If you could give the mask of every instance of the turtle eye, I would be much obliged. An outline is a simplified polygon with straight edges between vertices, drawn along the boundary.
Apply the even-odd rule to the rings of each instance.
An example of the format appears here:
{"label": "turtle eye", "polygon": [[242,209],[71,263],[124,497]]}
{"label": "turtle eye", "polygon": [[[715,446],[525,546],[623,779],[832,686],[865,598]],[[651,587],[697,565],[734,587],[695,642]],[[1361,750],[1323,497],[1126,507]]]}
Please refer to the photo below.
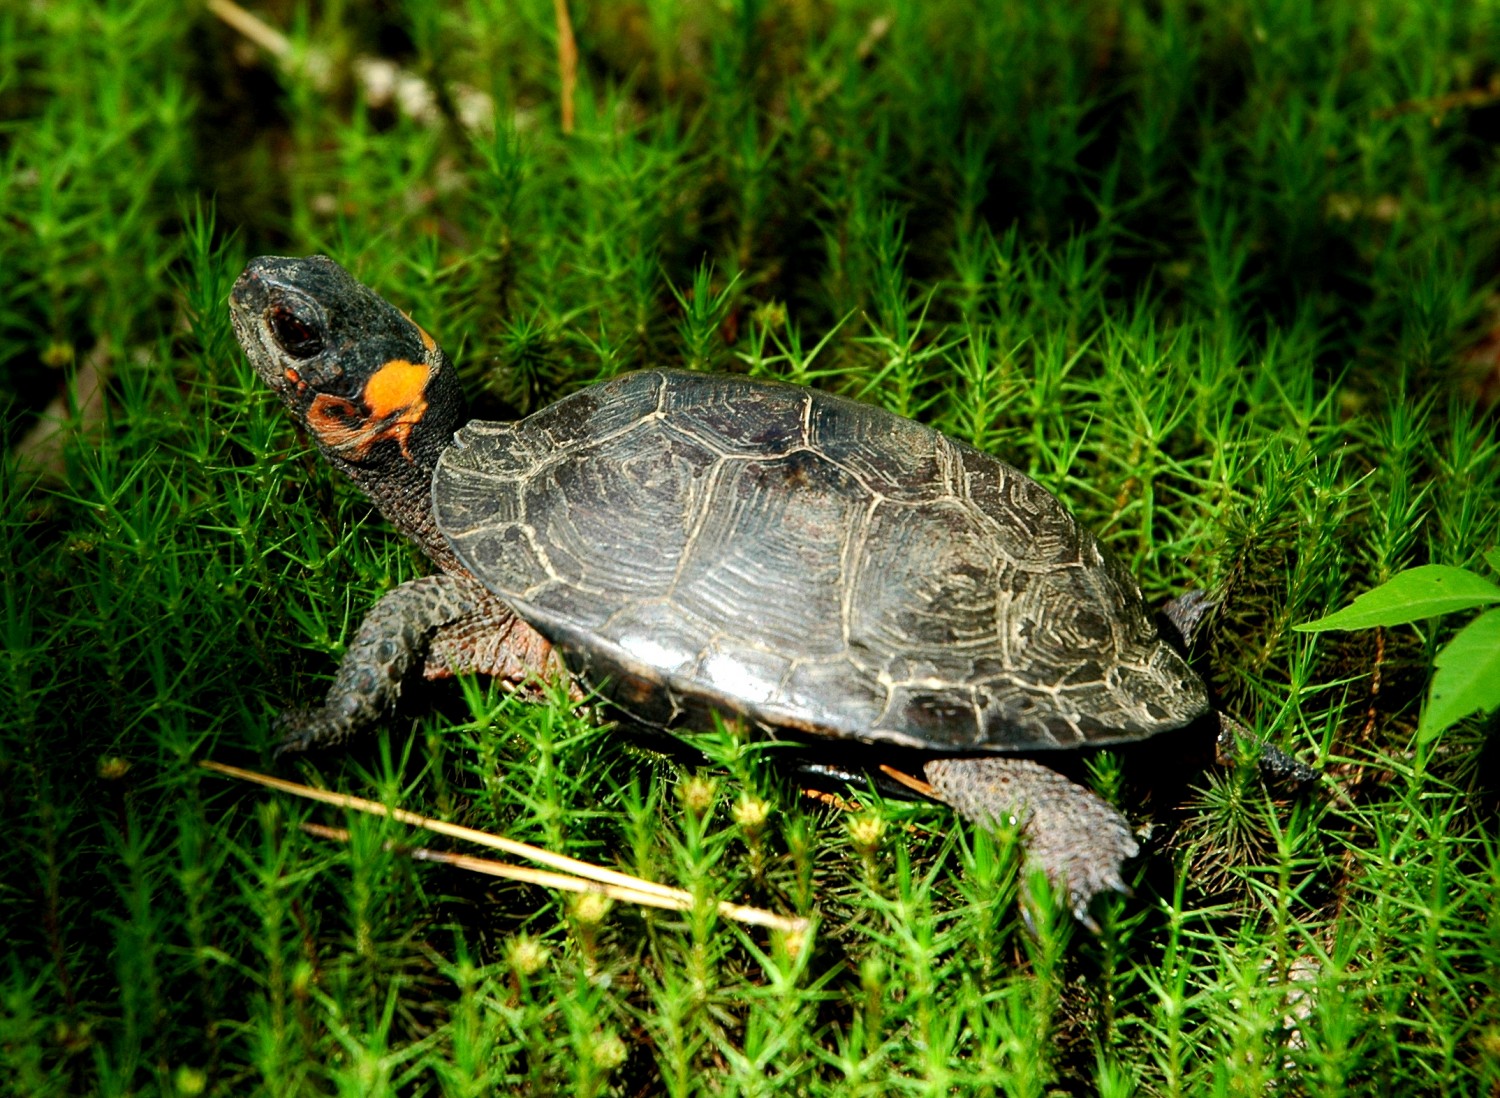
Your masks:
{"label": "turtle eye", "polygon": [[273,337],[284,352],[296,359],[308,359],[320,353],[324,346],[322,336],[311,326],[285,306],[277,306],[270,310],[267,320]]}

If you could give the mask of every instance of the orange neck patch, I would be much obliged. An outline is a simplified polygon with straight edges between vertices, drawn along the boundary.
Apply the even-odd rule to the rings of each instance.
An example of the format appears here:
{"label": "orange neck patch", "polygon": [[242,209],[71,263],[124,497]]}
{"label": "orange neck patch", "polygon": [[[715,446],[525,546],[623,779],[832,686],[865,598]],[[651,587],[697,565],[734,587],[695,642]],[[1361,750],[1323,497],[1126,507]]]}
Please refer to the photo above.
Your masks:
{"label": "orange neck patch", "polygon": [[380,368],[367,382],[362,395],[373,419],[389,417],[409,408],[419,407],[425,412],[426,404],[423,396],[431,371],[427,365],[394,358]]}
{"label": "orange neck patch", "polygon": [[424,392],[432,371],[428,365],[393,358],[370,377],[362,392],[363,411],[350,401],[330,394],[319,394],[308,409],[307,423],[322,445],[350,461],[362,461],[376,443],[388,438],[397,440],[407,461],[412,461],[409,445],[411,431],[420,422],[428,407]]}

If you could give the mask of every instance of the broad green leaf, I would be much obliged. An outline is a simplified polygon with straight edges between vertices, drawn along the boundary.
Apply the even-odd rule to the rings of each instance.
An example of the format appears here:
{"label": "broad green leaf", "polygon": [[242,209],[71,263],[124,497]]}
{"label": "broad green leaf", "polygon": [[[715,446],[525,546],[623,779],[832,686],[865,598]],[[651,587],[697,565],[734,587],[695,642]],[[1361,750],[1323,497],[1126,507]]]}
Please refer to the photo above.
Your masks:
{"label": "broad green leaf", "polygon": [[1500,585],[1464,569],[1443,565],[1424,565],[1399,573],[1384,584],[1356,598],[1349,607],[1314,621],[1294,626],[1298,631],[1317,632],[1332,630],[1348,630],[1397,625],[1500,601]]}
{"label": "broad green leaf", "polygon": [[1489,610],[1468,624],[1437,654],[1429,698],[1421,713],[1418,732],[1419,742],[1429,741],[1460,719],[1476,711],[1487,713],[1500,706],[1500,610]]}
{"label": "broad green leaf", "polygon": [[1500,573],[1500,547],[1496,547],[1483,554],[1483,558],[1487,563],[1495,572]]}

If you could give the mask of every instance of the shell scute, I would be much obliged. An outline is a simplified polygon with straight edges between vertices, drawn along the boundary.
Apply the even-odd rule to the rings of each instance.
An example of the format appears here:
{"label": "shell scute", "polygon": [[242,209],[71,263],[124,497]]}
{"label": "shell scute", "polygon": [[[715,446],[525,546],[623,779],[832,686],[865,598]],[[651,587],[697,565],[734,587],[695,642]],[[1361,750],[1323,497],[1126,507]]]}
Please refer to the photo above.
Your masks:
{"label": "shell scute", "polygon": [[887,708],[888,694],[875,675],[848,657],[824,660],[803,660],[796,663],[784,680],[778,704],[781,713],[798,716],[800,723],[783,717],[786,724],[825,734],[834,728],[851,737],[892,739],[912,744],[920,742],[916,736],[877,735],[879,719]]}
{"label": "shell scute", "polygon": [[971,749],[982,742],[983,736],[973,689],[956,685],[934,686],[918,684],[897,684],[891,689],[886,710],[878,721],[879,727],[899,731],[925,745],[959,750]]}
{"label": "shell scute", "polygon": [[962,649],[994,646],[1003,628],[994,585],[998,561],[993,539],[960,500],[949,498],[915,506],[877,505],[860,540],[860,596],[854,599],[851,614],[851,640],[882,650],[951,657]]}
{"label": "shell scute", "polygon": [[988,455],[973,450],[964,454],[966,495],[989,520],[991,533],[1007,558],[1017,568],[1027,570],[1049,570],[1063,565],[1078,564],[1093,565],[1100,559],[1092,534],[1080,529],[1074,519],[1049,492],[1026,475]]}
{"label": "shell scute", "polygon": [[725,455],[765,457],[785,454],[808,443],[806,419],[811,399],[804,393],[788,393],[783,386],[718,375],[674,374],[663,395],[661,414],[675,426],[692,433]]}
{"label": "shell scute", "polygon": [[914,422],[873,407],[817,393],[809,414],[809,445],[859,478],[874,492],[889,499],[912,502],[936,499],[953,494],[955,475],[962,471],[949,442],[943,436]]}
{"label": "shell scute", "polygon": [[551,450],[566,450],[578,445],[587,445],[632,427],[658,408],[665,379],[659,372],[646,372],[621,376],[578,391],[539,410],[514,426]]}
{"label": "shell scute", "polygon": [[660,596],[668,590],[689,540],[695,517],[707,504],[706,475],[716,459],[712,453],[677,439],[656,420],[647,419],[592,444],[577,443],[563,459],[550,464],[524,485],[524,511],[546,544],[557,575],[582,590],[594,591],[617,604]]}

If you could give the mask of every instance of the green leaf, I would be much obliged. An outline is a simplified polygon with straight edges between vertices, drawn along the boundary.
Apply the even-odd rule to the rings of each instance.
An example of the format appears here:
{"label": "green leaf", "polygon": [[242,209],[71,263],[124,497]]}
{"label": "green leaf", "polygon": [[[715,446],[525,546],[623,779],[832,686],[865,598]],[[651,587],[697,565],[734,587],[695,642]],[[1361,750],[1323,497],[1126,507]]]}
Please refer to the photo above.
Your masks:
{"label": "green leaf", "polygon": [[1476,711],[1488,713],[1500,705],[1500,610],[1491,610],[1482,614],[1464,628],[1437,654],[1429,698],[1421,714],[1418,732],[1419,742],[1428,742],[1460,719]]}
{"label": "green leaf", "polygon": [[1462,610],[1500,601],[1500,585],[1466,570],[1446,565],[1424,565],[1398,573],[1386,583],[1360,596],[1349,607],[1314,621],[1293,626],[1296,630],[1310,632],[1358,629],[1402,624],[1457,610]]}
{"label": "green leaf", "polygon": [[1483,558],[1490,567],[1499,574],[1500,572],[1500,547],[1496,547],[1483,554]]}

